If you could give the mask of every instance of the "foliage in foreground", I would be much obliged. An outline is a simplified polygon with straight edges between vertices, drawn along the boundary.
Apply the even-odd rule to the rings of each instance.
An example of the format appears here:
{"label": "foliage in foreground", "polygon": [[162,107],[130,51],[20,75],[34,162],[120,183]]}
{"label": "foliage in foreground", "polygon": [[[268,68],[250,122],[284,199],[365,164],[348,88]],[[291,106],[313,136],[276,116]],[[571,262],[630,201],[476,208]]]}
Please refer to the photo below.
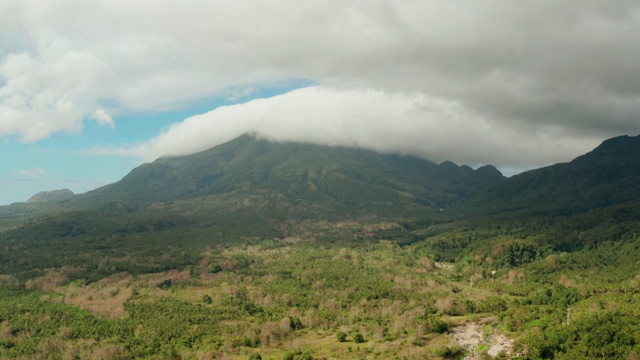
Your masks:
{"label": "foliage in foreground", "polygon": [[[162,232],[123,233],[122,237],[96,241],[114,244],[104,249],[74,242],[77,237],[61,236],[47,244],[3,239],[4,272],[0,296],[0,358],[203,358],[212,357],[280,359],[285,358],[372,358],[387,359],[452,357],[462,353],[450,334],[460,323],[486,321],[486,334],[502,333],[516,339],[515,351],[530,359],[631,358],[640,352],[639,265],[635,258],[640,245],[636,232],[639,223],[620,209],[577,216],[532,217],[526,220],[498,219],[439,225],[403,223],[310,223],[291,225],[289,238],[248,239],[231,246],[202,234],[173,246],[177,234],[168,228]],[[38,266],[27,254],[50,255]],[[77,244],[80,251],[71,252],[68,246]]]}

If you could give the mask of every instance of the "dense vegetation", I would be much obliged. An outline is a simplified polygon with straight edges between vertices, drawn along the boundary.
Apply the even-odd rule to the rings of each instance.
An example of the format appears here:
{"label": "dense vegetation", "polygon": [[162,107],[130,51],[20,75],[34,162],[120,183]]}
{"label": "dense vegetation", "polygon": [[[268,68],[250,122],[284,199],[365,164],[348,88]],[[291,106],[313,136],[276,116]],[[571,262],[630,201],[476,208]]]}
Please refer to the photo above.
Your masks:
{"label": "dense vegetation", "polygon": [[[515,341],[502,350],[525,359],[634,359],[640,357],[640,262],[636,259],[640,245],[640,200],[618,181],[636,176],[625,171],[608,177],[593,171],[603,193],[611,192],[614,183],[626,197],[612,196],[610,202],[587,202],[604,197],[590,185],[585,207],[576,208],[548,197],[528,208],[522,204],[531,198],[513,194],[509,211],[498,210],[488,198],[500,188],[482,189],[465,200],[464,195],[487,180],[469,178],[470,171],[452,164],[434,165],[413,175],[383,176],[399,160],[416,167],[419,160],[398,157],[381,159],[368,152],[354,153],[342,148],[334,151],[313,147],[315,156],[341,159],[329,176],[307,173],[306,184],[290,184],[291,169],[312,169],[293,154],[299,149],[290,143],[276,152],[264,143],[243,138],[225,148],[211,150],[219,161],[228,185],[214,182],[197,189],[178,169],[205,166],[212,154],[160,161],[151,169],[140,168],[119,184],[62,203],[17,204],[0,210],[0,358],[35,359],[127,359],[132,358],[173,359],[452,359],[474,354],[479,358],[507,358],[493,350],[500,338]],[[581,169],[593,157],[606,173],[613,149],[621,144],[615,141],[578,160]],[[247,140],[254,155],[256,147],[265,154],[265,166],[240,162]],[[482,334],[473,346],[458,339],[463,325],[475,325]],[[501,183],[502,191],[510,197],[527,176],[542,182],[536,173]],[[269,167],[277,169],[251,183],[246,166],[258,173]],[[186,183],[172,194],[160,189],[168,184]],[[560,180],[562,171],[573,171],[570,163],[553,170]],[[486,215],[477,213],[480,198],[487,202]],[[319,188],[327,180],[327,191],[307,191],[309,184]],[[171,198],[153,200],[153,191]],[[135,189],[144,182],[151,191]],[[409,177],[428,177],[423,183]],[[360,159],[347,162],[346,155]],[[171,167],[160,172],[157,165]]]}
{"label": "dense vegetation", "polygon": [[[122,254],[103,255],[104,267],[95,269],[77,264],[41,269],[27,281],[5,276],[0,314],[2,321],[2,356],[23,358],[89,354],[93,357],[136,357],[167,358],[216,357],[247,358],[256,351],[264,358],[280,359],[298,350],[312,357],[439,358],[443,348],[460,349],[447,333],[457,324],[485,319],[488,333],[498,331],[518,339],[516,351],[526,350],[527,358],[620,358],[638,351],[640,336],[637,312],[639,263],[635,260],[640,240],[626,235],[597,243],[585,242],[582,248],[567,252],[554,249],[556,237],[542,228],[529,234],[500,225],[475,223],[439,233],[413,245],[403,246],[371,236],[368,241],[343,242],[339,245],[295,238],[263,240],[252,245],[184,244],[182,265],[166,255],[167,268],[124,271],[109,264]],[[452,256],[447,244],[455,248],[461,240],[470,238],[475,245],[456,252],[452,266],[434,260]],[[365,230],[360,225],[334,224],[326,228],[347,235]],[[597,227],[581,235],[586,241],[602,235],[608,229]],[[378,224],[379,235],[393,226],[402,233],[400,224]],[[540,233],[547,237],[547,244],[539,245]],[[134,252],[126,263],[139,263]],[[173,254],[157,247],[156,255]],[[146,245],[150,250],[159,244],[149,241]]]}

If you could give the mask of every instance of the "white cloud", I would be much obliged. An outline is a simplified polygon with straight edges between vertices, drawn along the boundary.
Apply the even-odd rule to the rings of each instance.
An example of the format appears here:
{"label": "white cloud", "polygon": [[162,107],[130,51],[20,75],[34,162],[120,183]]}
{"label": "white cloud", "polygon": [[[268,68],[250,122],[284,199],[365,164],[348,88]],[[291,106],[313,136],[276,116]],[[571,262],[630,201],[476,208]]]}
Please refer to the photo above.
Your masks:
{"label": "white cloud", "polygon": [[113,120],[111,116],[103,109],[99,109],[95,111],[91,117],[94,120],[100,125],[107,125],[113,128],[115,127],[115,125]]}
{"label": "white cloud", "polygon": [[[530,143],[531,151],[520,153],[527,164],[542,161],[544,151],[528,136],[567,146],[565,154],[546,156],[547,162],[560,157],[566,159],[577,145],[619,134],[639,132],[640,109],[640,44],[636,39],[640,29],[640,3],[633,0],[569,0],[561,2],[548,0],[503,0],[484,2],[439,0],[269,1],[253,0],[236,1],[106,0],[80,2],[71,0],[19,1],[6,0],[0,3],[0,117],[0,137],[16,135],[24,142],[38,141],[60,131],[78,133],[84,121],[103,111],[111,116],[138,111],[159,111],[184,107],[193,102],[215,96],[234,99],[251,93],[256,86],[293,79],[306,79],[325,86],[361,94],[366,88],[377,89],[391,98],[413,94],[453,104],[483,120],[492,131],[479,131],[483,144],[501,143],[518,148]],[[439,144],[441,152],[450,148],[450,142],[430,137],[435,129],[430,128],[413,152],[434,152],[423,144]],[[481,125],[456,120],[462,133]],[[97,122],[111,126],[113,122],[102,116]],[[446,125],[438,134],[455,132]],[[327,130],[325,136],[340,136]],[[355,127],[350,131],[371,131]]]}
{"label": "white cloud", "polygon": [[405,93],[391,93],[370,89],[344,89],[316,86],[301,89],[267,99],[258,99],[242,104],[222,107],[202,115],[191,117],[173,125],[166,131],[155,138],[130,148],[92,149],[91,154],[110,155],[135,155],[153,159],[161,156],[184,155],[202,151],[248,132],[273,141],[295,141],[337,146],[358,146],[382,152],[391,152],[415,155],[435,161],[452,160],[459,163],[478,165],[485,164],[489,158],[494,165],[529,167],[553,161],[562,161],[566,155],[576,156],[597,145],[598,139],[591,138],[555,143],[549,140],[565,136],[562,128],[547,126],[530,133],[523,133],[505,123],[491,121],[465,108],[460,103],[415,92]]}
{"label": "white cloud", "polygon": [[46,138],[56,131],[63,131],[69,133],[78,133],[82,127],[82,121],[95,101],[90,97],[92,84],[108,75],[108,67],[93,55],[79,52],[66,52],[49,62],[33,58],[29,53],[11,54],[6,56],[0,66],[0,75],[8,80],[0,89],[0,136],[19,135],[22,142],[33,142]]}

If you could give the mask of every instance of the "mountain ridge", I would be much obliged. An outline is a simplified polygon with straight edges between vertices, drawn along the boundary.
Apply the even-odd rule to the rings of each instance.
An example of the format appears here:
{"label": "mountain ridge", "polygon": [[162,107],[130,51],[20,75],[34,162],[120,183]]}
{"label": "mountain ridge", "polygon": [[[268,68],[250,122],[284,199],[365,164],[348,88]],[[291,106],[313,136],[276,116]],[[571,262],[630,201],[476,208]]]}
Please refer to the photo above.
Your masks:
{"label": "mountain ridge", "polygon": [[514,175],[502,183],[479,189],[461,202],[460,208],[488,209],[493,213],[528,210],[537,211],[575,211],[579,212],[594,208],[618,205],[639,200],[640,186],[637,181],[640,177],[640,136],[623,135],[603,141],[599,146],[567,163],[560,163]]}
{"label": "mountain ridge", "polygon": [[182,217],[190,223],[210,223],[213,216],[228,219],[233,216],[233,223],[245,218],[272,228],[278,227],[279,219],[293,217],[297,219],[356,219],[374,216],[391,217],[403,216],[407,219],[443,219],[443,210],[476,188],[506,179],[494,166],[487,165],[474,170],[466,165],[459,166],[451,162],[436,163],[409,155],[381,154],[366,149],[294,143],[274,143],[245,134],[231,141],[192,155],[162,158],[135,168],[119,181],[74,197],[66,202],[24,203],[0,207],[0,228],[12,228],[21,224],[48,219],[72,211],[82,211],[90,218],[105,216],[104,230],[109,231],[108,221],[121,222],[116,217],[154,218],[163,223],[171,222],[171,217],[177,214],[168,210],[171,206],[185,209]]}
{"label": "mountain ridge", "polygon": [[[131,353],[130,357],[169,358],[208,348],[215,341],[217,349],[245,357],[250,352],[281,355],[290,340],[259,343],[251,337],[263,329],[288,329],[291,339],[316,340],[325,349],[330,339],[325,329],[358,329],[360,335],[379,332],[383,337],[366,336],[369,346],[385,346],[380,358],[396,358],[398,349],[412,344],[424,355],[452,354],[451,341],[447,329],[460,324],[453,319],[470,318],[510,335],[531,358],[628,358],[639,342],[638,299],[640,204],[640,146],[638,138],[625,137],[608,142],[569,163],[554,165],[505,179],[490,166],[476,169],[447,162],[439,164],[401,155],[382,155],[363,150],[269,143],[246,137],[192,156],[164,159],[136,168],[121,181],[61,203],[24,203],[0,208],[0,270],[5,328],[57,324],[45,331],[21,330],[0,348],[6,355],[17,349],[30,358],[44,348],[73,349],[65,344],[86,344],[76,332],[93,342],[99,341]],[[118,312],[122,319],[99,320],[73,306],[104,310],[104,302],[120,301],[122,308],[106,308],[107,316]],[[335,357],[335,349],[342,348],[345,359],[362,354],[341,343],[339,331],[330,353],[316,353]],[[44,333],[35,347],[31,335]],[[222,322],[242,325],[215,327]],[[223,339],[240,339],[237,346]]]}
{"label": "mountain ridge", "polygon": [[26,202],[29,203],[37,203],[46,202],[59,201],[70,200],[75,194],[71,190],[67,189],[59,189],[61,190],[43,191],[39,192],[30,197]]}
{"label": "mountain ridge", "polygon": [[446,206],[450,201],[480,186],[504,180],[504,176],[494,167],[489,165],[474,170],[467,166],[459,166],[449,162],[438,164],[408,155],[380,154],[364,149],[293,143],[274,143],[245,134],[231,141],[193,155],[161,158],[151,163],[141,165],[133,170],[120,181],[87,193],[81,197],[95,201],[110,199],[142,204],[172,201],[235,192],[274,191],[292,200],[299,198],[311,201],[321,201],[331,197],[352,203],[362,201],[370,205],[378,200],[387,201],[397,193],[409,193],[419,201],[434,208]]}

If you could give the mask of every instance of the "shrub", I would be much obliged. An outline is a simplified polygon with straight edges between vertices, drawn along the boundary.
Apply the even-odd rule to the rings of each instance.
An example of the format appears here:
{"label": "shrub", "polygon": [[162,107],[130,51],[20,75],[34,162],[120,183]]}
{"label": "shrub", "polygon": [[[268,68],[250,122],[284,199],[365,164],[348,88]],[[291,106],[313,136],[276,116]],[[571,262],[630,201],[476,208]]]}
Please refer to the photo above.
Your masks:
{"label": "shrub", "polygon": [[438,348],[436,351],[436,355],[443,357],[448,357],[453,355],[453,351],[448,347],[445,346],[445,347]]}
{"label": "shrub", "polygon": [[446,346],[439,348],[436,351],[436,355],[443,357],[452,358],[456,358],[462,355],[464,352],[462,348],[455,346],[452,348]]}
{"label": "shrub", "polygon": [[336,335],[337,337],[337,341],[340,342],[345,342],[346,340],[347,334],[341,331],[338,331]]}
{"label": "shrub", "polygon": [[250,347],[252,346],[252,342],[251,341],[247,336],[243,336],[241,339],[241,343],[243,346]]}
{"label": "shrub", "polygon": [[304,327],[302,323],[299,318],[294,317],[290,317],[290,326],[292,330],[299,330],[303,328]]}
{"label": "shrub", "polygon": [[431,333],[437,333],[442,334],[448,332],[449,328],[449,325],[438,317],[434,316],[429,316],[424,323],[424,328],[426,332]]}
{"label": "shrub", "polygon": [[262,358],[260,354],[258,353],[252,353],[249,358],[249,360],[262,360]]}
{"label": "shrub", "polygon": [[301,360],[314,360],[314,358],[310,353],[306,352],[301,355]]}
{"label": "shrub", "polygon": [[171,279],[167,279],[163,281],[157,286],[160,288],[164,290],[165,290],[169,289],[172,285],[172,281]]}
{"label": "shrub", "polygon": [[359,332],[354,335],[354,342],[357,343],[364,343],[365,341],[365,340],[364,336],[360,333]]}

